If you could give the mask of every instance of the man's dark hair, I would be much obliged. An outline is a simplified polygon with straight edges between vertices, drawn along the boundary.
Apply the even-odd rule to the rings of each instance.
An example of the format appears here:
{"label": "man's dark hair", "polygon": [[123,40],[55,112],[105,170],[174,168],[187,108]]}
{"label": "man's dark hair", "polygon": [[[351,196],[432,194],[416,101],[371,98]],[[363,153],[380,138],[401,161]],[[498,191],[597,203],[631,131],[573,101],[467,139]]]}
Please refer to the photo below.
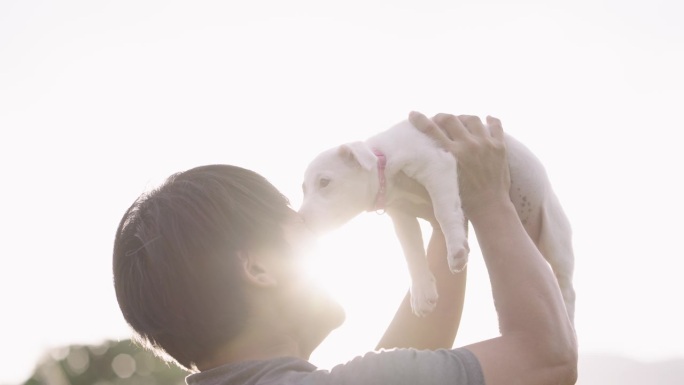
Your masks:
{"label": "man's dark hair", "polygon": [[136,341],[163,358],[174,362],[188,370],[195,370],[198,361],[210,358],[217,348],[231,340],[244,327],[247,311],[240,274],[242,267],[240,253],[262,247],[274,246],[283,242],[282,225],[291,210],[288,200],[263,177],[252,171],[230,165],[207,165],[172,175],[159,187],[140,196],[125,213],[116,232],[113,254],[113,269],[114,285],[118,303],[125,319],[135,332]]}

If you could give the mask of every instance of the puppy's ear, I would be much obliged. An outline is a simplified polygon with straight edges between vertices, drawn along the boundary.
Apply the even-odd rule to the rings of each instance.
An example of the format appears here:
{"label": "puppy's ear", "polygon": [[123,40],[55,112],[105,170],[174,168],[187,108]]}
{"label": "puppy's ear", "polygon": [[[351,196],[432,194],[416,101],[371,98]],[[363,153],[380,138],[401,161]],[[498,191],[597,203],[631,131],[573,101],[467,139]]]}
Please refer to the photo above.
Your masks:
{"label": "puppy's ear", "polygon": [[377,161],[377,157],[365,143],[360,141],[352,142],[341,145],[338,149],[338,155],[342,157],[344,160],[349,162],[366,170],[371,170]]}

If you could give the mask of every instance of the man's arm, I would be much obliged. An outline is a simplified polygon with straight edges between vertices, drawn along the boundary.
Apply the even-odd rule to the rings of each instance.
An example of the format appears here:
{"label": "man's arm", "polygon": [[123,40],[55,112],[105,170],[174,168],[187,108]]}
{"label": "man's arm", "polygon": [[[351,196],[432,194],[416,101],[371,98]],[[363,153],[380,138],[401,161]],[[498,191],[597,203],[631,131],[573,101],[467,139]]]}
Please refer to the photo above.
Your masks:
{"label": "man's arm", "polygon": [[497,119],[488,118],[489,127],[485,127],[479,118],[439,114],[431,120],[418,113],[411,113],[410,120],[415,126],[434,138],[446,149],[455,155],[459,164],[459,185],[465,212],[474,227],[489,272],[496,309],[499,317],[500,337],[466,346],[478,357],[487,385],[510,384],[574,384],[576,380],[577,346],[574,331],[568,318],[557,282],[550,268],[526,232],[509,197],[510,179],[501,124]]}
{"label": "man's arm", "polygon": [[407,293],[387,330],[376,348],[406,348],[410,347],[420,349],[452,348],[461,318],[464,300],[466,277],[466,270],[456,274],[451,273],[447,263],[446,248],[444,237],[437,226],[433,231],[427,250],[427,257],[430,268],[436,280],[439,297],[437,304],[434,310],[424,317],[418,317],[412,313],[410,302],[410,293]]}

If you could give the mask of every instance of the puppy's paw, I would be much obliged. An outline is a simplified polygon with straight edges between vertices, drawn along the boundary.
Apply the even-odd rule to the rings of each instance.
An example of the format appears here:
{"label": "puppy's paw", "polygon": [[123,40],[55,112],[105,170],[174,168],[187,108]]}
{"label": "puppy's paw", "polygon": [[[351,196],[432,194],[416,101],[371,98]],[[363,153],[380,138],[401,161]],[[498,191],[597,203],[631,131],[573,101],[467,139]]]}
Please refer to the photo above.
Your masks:
{"label": "puppy's paw", "polygon": [[431,274],[423,279],[414,281],[411,287],[411,304],[413,312],[417,316],[422,317],[433,311],[437,303],[438,295],[435,278]]}
{"label": "puppy's paw", "polygon": [[458,249],[454,252],[450,252],[448,256],[448,263],[449,267],[452,272],[456,273],[460,272],[464,270],[466,266],[468,261],[469,247],[466,242],[462,248]]}

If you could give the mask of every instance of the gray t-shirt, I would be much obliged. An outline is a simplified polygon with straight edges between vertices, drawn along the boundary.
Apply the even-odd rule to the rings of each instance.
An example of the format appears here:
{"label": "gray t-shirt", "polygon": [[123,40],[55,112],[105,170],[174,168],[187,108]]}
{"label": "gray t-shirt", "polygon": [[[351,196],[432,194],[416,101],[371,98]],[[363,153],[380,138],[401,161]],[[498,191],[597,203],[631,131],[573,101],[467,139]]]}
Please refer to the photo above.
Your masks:
{"label": "gray t-shirt", "polygon": [[434,351],[409,349],[400,349],[372,352],[355,358],[344,364],[337,365],[330,370],[323,370],[302,359],[291,357],[285,357],[261,361],[250,361],[228,364],[202,372],[190,375],[186,379],[187,385],[345,385],[415,385],[484,385],[484,379],[480,365],[476,357],[467,349],[461,348],[450,350],[443,349]]}

